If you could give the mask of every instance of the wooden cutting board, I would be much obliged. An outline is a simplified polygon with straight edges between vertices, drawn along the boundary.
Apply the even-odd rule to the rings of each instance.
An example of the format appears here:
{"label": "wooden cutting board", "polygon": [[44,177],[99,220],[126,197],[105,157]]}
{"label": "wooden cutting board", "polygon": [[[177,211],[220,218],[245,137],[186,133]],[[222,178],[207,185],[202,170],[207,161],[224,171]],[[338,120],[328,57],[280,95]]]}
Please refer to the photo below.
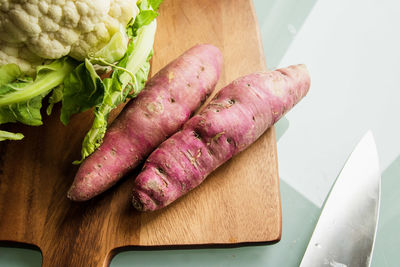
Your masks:
{"label": "wooden cutting board", "polygon": [[[219,168],[198,188],[167,208],[153,213],[139,213],[130,206],[132,183],[137,171],[116,185],[113,189],[90,201],[83,203],[73,203],[66,198],[66,193],[78,168],[70,163],[79,157],[82,138],[90,126],[92,115],[88,112],[75,116],[66,128],[59,121],[59,108],[53,115],[44,119],[44,126],[34,127],[19,125],[7,125],[9,130],[22,131],[26,136],[23,141],[0,142],[0,239],[4,245],[29,244],[39,248],[43,257],[43,266],[107,266],[113,255],[119,250],[139,246],[224,245],[250,244],[279,241],[281,233],[281,214],[275,134],[274,128],[269,130],[252,146]],[[198,43],[211,43],[223,50],[224,66],[218,89],[239,76],[266,69],[256,18],[251,0],[165,0],[161,7],[152,64],[153,73],[190,47]]]}

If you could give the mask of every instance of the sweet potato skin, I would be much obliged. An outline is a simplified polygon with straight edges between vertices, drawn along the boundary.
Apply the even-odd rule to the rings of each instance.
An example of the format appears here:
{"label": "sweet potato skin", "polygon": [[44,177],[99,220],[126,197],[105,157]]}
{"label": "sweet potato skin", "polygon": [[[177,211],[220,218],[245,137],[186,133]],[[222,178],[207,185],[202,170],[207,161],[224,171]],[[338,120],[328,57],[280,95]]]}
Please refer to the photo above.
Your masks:
{"label": "sweet potato skin", "polygon": [[162,143],[147,159],[142,171],[135,180],[132,201],[135,208],[143,211],[154,210],[164,207],[197,186],[215,169],[258,139],[264,132],[306,95],[310,85],[310,79],[305,65],[297,65],[267,73],[255,73],[239,78],[221,90],[205,109],[188,121],[181,130]]}
{"label": "sweet potato skin", "polygon": [[201,44],[193,47],[175,60],[167,65],[148,81],[145,88],[135,100],[129,102],[109,128],[100,147],[82,163],[67,196],[73,201],[85,201],[103,192],[114,184],[128,172],[134,168],[163,141],[182,127],[182,126],[213,90],[219,78],[222,64],[222,55],[217,47],[206,44]]}

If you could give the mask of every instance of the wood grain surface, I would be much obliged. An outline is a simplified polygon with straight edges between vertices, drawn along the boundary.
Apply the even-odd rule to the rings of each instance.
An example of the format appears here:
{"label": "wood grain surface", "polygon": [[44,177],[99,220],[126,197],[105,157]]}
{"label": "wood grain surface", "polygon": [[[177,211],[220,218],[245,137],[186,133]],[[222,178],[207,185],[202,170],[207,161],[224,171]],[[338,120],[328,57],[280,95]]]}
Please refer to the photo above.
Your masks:
{"label": "wood grain surface", "polygon": [[[0,239],[4,245],[15,244],[31,244],[40,249],[43,257],[43,266],[107,266],[114,253],[121,249],[133,246],[229,245],[279,241],[281,233],[281,214],[275,132],[272,127],[252,146],[219,168],[199,187],[167,208],[153,213],[139,213],[130,206],[132,183],[138,170],[105,193],[85,203],[73,203],[66,198],[66,193],[78,168],[70,163],[78,158],[83,137],[90,126],[92,115],[88,112],[74,116],[67,128],[60,123],[58,106],[51,117],[44,116],[44,126],[34,127],[19,125],[7,125],[6,129],[23,132],[26,136],[23,141],[0,142]],[[239,76],[266,69],[257,23],[251,0],[165,0],[161,7],[152,63],[153,73],[190,47],[198,43],[212,43],[223,51],[224,65],[221,79],[217,87],[220,88]]]}

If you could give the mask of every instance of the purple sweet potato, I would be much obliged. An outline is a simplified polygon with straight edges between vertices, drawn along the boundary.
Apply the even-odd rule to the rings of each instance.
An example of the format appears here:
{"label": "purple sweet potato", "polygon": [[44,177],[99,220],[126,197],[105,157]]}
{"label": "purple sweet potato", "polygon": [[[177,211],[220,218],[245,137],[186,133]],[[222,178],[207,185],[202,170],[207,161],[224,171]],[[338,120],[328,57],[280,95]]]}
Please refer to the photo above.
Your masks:
{"label": "purple sweet potato", "polygon": [[213,90],[219,78],[222,64],[222,55],[217,47],[206,44],[193,47],[161,70],[148,82],[145,89],[140,93],[136,99],[127,104],[121,113],[109,128],[100,147],[89,157],[83,162],[68,193],[68,198],[75,201],[85,201],[103,192],[114,184],[128,172],[134,168],[161,143],[171,135],[180,129]]}
{"label": "purple sweet potato", "polygon": [[142,171],[135,180],[133,192],[133,206],[137,209],[143,211],[154,210],[164,207],[197,186],[214,170],[229,159],[246,148],[255,141],[271,126],[307,94],[310,84],[310,79],[305,65],[296,65],[270,72],[249,74],[234,81],[220,91],[205,109],[185,123],[182,130],[172,136],[164,142],[148,157]]}

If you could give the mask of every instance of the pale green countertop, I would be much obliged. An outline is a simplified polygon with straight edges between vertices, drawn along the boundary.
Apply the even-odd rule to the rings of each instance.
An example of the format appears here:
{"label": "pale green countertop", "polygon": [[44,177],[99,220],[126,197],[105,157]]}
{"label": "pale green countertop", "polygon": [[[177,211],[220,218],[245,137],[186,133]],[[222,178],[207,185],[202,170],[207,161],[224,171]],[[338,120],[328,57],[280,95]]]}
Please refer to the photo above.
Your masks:
{"label": "pale green countertop", "polygon": [[[353,148],[367,130],[371,129],[375,137],[380,158],[382,174],[382,196],[380,218],[372,267],[399,267],[400,235],[400,164],[400,126],[399,122],[400,106],[400,1],[394,0],[254,0],[261,30],[268,68],[273,68],[299,63],[306,63],[312,76],[312,85],[308,96],[276,125],[278,141],[278,153],[283,216],[282,240],[275,245],[222,249],[203,249],[132,251],[120,253],[112,260],[111,267],[132,266],[259,266],[284,267],[298,266],[319,215],[322,204],[333,182]],[[0,247],[0,266],[41,266],[40,252],[24,249]]]}

